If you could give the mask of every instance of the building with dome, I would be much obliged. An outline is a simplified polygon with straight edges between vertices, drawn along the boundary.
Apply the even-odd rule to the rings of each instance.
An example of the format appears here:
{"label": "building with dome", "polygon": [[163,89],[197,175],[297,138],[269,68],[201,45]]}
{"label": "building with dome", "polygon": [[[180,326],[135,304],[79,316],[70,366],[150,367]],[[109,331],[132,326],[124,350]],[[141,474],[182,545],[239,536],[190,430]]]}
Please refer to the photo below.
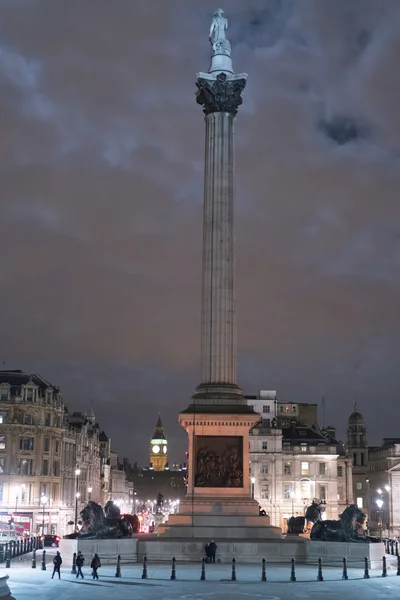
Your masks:
{"label": "building with dome", "polygon": [[357,505],[367,516],[367,528],[372,535],[389,536],[400,536],[400,438],[384,438],[381,446],[368,446],[367,439],[367,428],[363,416],[355,407],[348,420],[347,435],[347,453],[353,463],[353,486],[354,500]]}
{"label": "building with dome", "polygon": [[168,442],[165,434],[160,415],[159,414],[154,434],[150,441],[150,465],[154,471],[164,471],[168,465]]}

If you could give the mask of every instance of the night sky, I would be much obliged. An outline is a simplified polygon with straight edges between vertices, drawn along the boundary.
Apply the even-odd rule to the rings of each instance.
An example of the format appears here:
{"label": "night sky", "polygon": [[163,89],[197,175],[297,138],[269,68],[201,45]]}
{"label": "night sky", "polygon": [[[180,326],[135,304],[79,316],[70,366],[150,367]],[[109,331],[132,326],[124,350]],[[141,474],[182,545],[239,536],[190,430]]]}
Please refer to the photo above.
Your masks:
{"label": "night sky", "polygon": [[[177,412],[186,407],[199,380],[201,259],[204,140],[203,113],[195,101],[196,72],[208,70],[211,47],[207,39],[216,0],[0,0],[0,245],[2,249],[0,284],[0,360],[4,367],[37,372],[61,388],[70,410],[85,410],[92,398],[96,416],[112,439],[115,451],[143,464],[147,461],[148,444],[160,410],[171,446],[170,460],[184,460],[186,434],[177,424]],[[260,389],[276,389],[281,401],[326,402],[326,420],[338,427],[341,438],[355,401],[368,422],[370,443],[378,442],[381,437],[399,435],[400,402],[400,249],[400,4],[399,0],[224,0],[235,70],[250,75],[236,125],[237,194],[236,201],[239,383],[249,395]]]}

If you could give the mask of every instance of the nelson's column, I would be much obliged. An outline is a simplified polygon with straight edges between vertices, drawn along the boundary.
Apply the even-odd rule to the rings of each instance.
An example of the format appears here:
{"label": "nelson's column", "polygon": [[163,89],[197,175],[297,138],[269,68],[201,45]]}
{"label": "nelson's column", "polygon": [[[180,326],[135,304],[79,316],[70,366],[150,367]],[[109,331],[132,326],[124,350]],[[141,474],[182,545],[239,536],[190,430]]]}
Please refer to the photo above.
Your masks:
{"label": "nelson's column", "polygon": [[218,8],[213,17],[209,37],[213,49],[209,73],[198,73],[196,99],[203,109],[206,127],[203,232],[201,340],[201,382],[194,394],[190,406],[179,415],[179,423],[188,431],[189,444],[187,496],[180,506],[179,514],[170,515],[168,524],[159,527],[159,535],[163,537],[199,538],[224,540],[269,538],[279,536],[280,529],[269,526],[269,517],[259,515],[258,503],[251,498],[249,475],[249,430],[262,418],[247,405],[236,379],[235,253],[234,248],[234,123],[246,83],[247,74],[234,74],[231,59],[231,46],[225,35],[228,23],[222,10]]}

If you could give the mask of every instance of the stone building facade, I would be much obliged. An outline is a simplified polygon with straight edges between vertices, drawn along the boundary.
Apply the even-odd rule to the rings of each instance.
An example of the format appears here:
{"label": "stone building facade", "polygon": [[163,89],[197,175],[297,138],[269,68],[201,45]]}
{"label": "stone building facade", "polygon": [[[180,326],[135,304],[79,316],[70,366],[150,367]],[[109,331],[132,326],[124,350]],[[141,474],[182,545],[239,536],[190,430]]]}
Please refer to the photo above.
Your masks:
{"label": "stone building facade", "polygon": [[16,526],[36,534],[40,531],[55,532],[59,527],[59,514],[62,507],[62,496],[63,440],[65,431],[64,418],[64,404],[59,389],[53,386],[37,375],[28,375],[19,371],[2,372],[0,374],[0,515],[2,522],[7,521],[13,513]]}
{"label": "stone building facade", "polygon": [[351,462],[346,458],[344,448],[335,438],[334,428],[319,430],[315,405],[295,403],[284,404],[277,402],[276,392],[261,391],[258,396],[246,396],[248,402],[261,417],[260,423],[252,429],[250,437],[250,460],[252,495],[270,517],[271,524],[282,527],[283,531],[287,531],[287,520],[293,515],[304,515],[306,507],[314,500],[322,502],[325,506],[325,518],[337,519],[342,510],[352,502],[352,485]]}
{"label": "stone building facade", "polygon": [[69,413],[64,403],[60,390],[36,374],[28,374],[19,370],[9,371],[0,371],[0,526],[6,526],[12,515],[17,528],[32,533],[54,533],[64,535],[74,530],[76,509],[78,514],[89,499],[105,504],[111,497],[110,441],[105,434],[101,433],[92,409],[85,413]]}
{"label": "stone building facade", "polygon": [[347,453],[353,464],[353,492],[355,501],[367,516],[368,531],[373,535],[394,536],[400,537],[400,438],[384,438],[381,446],[369,446],[367,440],[367,428],[363,417],[356,407],[348,419],[347,438]]}

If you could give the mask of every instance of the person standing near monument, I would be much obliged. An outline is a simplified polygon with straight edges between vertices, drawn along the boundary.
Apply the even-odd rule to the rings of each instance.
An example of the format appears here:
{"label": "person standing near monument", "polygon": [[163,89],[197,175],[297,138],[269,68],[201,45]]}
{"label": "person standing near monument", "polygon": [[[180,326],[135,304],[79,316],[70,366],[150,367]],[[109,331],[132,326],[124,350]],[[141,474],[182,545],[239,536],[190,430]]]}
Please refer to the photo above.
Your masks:
{"label": "person standing near monument", "polygon": [[215,564],[216,560],[216,555],[217,545],[213,539],[209,544],[209,553],[210,563],[211,563]]}

